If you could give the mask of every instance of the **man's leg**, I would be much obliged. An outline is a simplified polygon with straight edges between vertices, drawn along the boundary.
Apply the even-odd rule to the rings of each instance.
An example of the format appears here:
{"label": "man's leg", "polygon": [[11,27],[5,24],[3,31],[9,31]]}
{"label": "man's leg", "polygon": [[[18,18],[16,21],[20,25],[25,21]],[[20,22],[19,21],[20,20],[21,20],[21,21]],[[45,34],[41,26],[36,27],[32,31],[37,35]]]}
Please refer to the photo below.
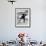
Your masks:
{"label": "man's leg", "polygon": [[25,24],[25,16],[23,19],[23,20]]}

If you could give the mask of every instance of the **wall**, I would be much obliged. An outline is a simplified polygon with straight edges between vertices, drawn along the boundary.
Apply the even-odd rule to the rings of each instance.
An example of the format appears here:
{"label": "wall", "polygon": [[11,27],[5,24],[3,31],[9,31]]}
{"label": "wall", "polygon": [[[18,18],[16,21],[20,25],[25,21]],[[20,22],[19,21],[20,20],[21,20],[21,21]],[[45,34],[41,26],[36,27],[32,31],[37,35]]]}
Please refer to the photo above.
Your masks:
{"label": "wall", "polygon": [[[34,40],[41,41],[39,40],[44,40],[42,41],[46,40],[46,36],[45,38],[46,32],[46,20],[45,22],[46,18],[46,15],[45,10],[46,12],[44,5],[45,7],[45,2],[44,4],[45,0],[44,1],[42,0],[17,0],[16,3],[15,2],[13,6],[10,2],[7,2],[7,0],[0,0],[0,41],[5,40],[5,41],[8,40],[12,40],[10,39],[14,40],[15,40],[15,39],[17,36],[18,32],[25,32],[31,35],[30,37]],[[31,8],[31,28],[16,28],[15,25],[15,8]]]}

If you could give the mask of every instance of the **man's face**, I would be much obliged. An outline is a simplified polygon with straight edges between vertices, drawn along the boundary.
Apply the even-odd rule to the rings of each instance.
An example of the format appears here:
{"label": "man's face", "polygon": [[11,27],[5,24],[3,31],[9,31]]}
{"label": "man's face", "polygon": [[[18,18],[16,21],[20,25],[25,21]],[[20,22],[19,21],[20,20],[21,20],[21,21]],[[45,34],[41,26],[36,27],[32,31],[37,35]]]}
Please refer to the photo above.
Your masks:
{"label": "man's face", "polygon": [[24,34],[19,34],[19,38],[23,38],[24,36]]}

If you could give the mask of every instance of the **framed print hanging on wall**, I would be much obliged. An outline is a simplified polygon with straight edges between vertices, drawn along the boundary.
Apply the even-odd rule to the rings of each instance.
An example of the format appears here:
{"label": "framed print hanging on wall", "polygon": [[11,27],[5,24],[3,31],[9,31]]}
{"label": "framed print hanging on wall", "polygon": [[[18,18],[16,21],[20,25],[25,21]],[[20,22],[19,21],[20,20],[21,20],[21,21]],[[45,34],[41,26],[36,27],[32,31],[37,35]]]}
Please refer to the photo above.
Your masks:
{"label": "framed print hanging on wall", "polygon": [[15,26],[19,28],[25,28],[23,27],[29,28],[31,25],[31,9],[29,8],[15,8]]}

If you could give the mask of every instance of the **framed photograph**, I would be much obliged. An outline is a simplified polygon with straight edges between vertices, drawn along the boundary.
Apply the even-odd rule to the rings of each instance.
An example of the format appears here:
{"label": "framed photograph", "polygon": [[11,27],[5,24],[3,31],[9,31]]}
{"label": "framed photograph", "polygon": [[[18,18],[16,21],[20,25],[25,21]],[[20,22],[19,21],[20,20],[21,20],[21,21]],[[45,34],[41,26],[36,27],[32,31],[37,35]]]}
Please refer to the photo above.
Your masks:
{"label": "framed photograph", "polygon": [[15,27],[22,28],[27,27],[25,28],[30,28],[31,24],[31,9],[29,8],[15,8]]}

